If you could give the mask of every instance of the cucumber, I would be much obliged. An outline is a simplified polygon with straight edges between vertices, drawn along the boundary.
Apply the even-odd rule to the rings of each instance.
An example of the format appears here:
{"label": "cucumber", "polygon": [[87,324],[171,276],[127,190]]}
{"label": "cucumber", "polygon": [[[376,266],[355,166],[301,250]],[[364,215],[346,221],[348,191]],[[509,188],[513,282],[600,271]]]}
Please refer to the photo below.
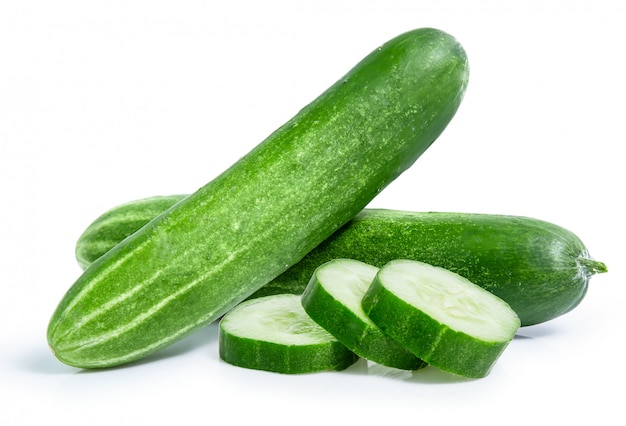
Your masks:
{"label": "cucumber", "polygon": [[173,343],[220,317],[298,261],[364,208],[377,194],[412,164],[438,137],[455,114],[464,94],[468,79],[467,57],[461,45],[451,36],[438,30],[426,28],[404,33],[374,50],[335,84],[218,177],[149,222],[90,265],[66,292],[50,319],[47,332],[49,346],[60,361],[81,368],[105,368],[137,360]]}
{"label": "cucumber", "polygon": [[361,213],[308,254],[305,258],[255,293],[254,297],[279,293],[301,294],[316,267],[335,258],[352,258],[380,267],[389,261],[400,258],[419,260],[454,271],[502,298],[515,310],[524,326],[546,322],[569,312],[581,302],[586,294],[590,278],[595,274],[608,271],[606,265],[591,258],[583,242],[573,233],[554,224],[532,218],[504,215],[433,212],[409,212],[379,209],[364,209]]}
{"label": "cucumber", "polygon": [[363,297],[362,306],[367,315],[386,333],[396,339],[417,356],[443,371],[469,378],[481,378],[487,376],[497,360],[514,337],[520,326],[520,321],[517,315],[503,300],[459,275],[448,270],[421,262],[401,259],[389,262],[381,268]]}
{"label": "cucumber", "polygon": [[352,259],[336,259],[318,267],[302,295],[302,305],[309,316],[349,349],[361,357],[385,366],[408,370],[419,370],[427,364],[386,334],[366,315],[361,306],[361,301],[380,268]]}
{"label": "cucumber", "polygon": [[219,357],[226,362],[240,367],[289,374],[311,373],[332,370],[337,371],[345,369],[356,362],[360,358],[343,345],[334,337],[309,317],[303,308],[299,295],[283,294],[263,297],[245,301],[228,312],[219,323]]}
{"label": "cucumber", "polygon": [[173,195],[169,196],[158,196],[132,201],[115,207],[103,213],[86,228],[77,240],[75,254],[78,264],[83,270],[122,240],[127,237],[185,197],[185,195]]}
{"label": "cucumber", "polygon": [[351,258],[379,267],[394,259],[417,260],[453,271],[505,300],[519,316],[524,327],[552,320],[574,309],[585,297],[590,279],[594,274],[607,272],[607,265],[591,258],[583,242],[572,232],[552,223],[528,217],[469,213],[425,212],[410,212],[380,209],[366,209],[311,252],[300,262],[257,292],[255,296],[285,292],[301,293],[316,267],[334,258]]}

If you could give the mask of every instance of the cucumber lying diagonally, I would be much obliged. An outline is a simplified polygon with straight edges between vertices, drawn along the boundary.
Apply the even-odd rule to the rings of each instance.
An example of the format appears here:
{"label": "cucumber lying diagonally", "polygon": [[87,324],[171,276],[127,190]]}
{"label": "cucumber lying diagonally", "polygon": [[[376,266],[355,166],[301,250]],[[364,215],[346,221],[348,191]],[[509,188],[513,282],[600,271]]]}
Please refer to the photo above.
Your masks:
{"label": "cucumber lying diagonally", "polygon": [[300,297],[296,295],[284,294],[263,297],[243,302],[233,309],[222,318],[219,325],[219,351],[221,359],[231,364],[241,367],[287,374],[310,373],[331,370],[343,370],[356,362],[360,358],[343,345],[334,337],[309,317],[302,306]]}
{"label": "cucumber lying diagonally", "polygon": [[[392,260],[400,258],[418,260],[454,271],[502,298],[516,311],[524,326],[545,322],[571,311],[584,299],[591,276],[608,271],[606,265],[591,258],[583,242],[573,233],[554,224],[527,217],[465,213],[423,212],[408,212],[395,210],[365,209],[347,224],[306,255],[302,260],[256,292],[255,296],[283,293],[301,294],[315,269],[322,264],[336,258],[351,258],[379,267]],[[113,244],[109,236],[117,233],[116,226],[131,231],[124,223],[123,217],[142,218],[146,223],[153,218],[149,203],[162,203],[159,197],[128,203],[121,207],[121,220],[115,220],[118,208],[114,207],[90,225],[77,243],[77,253],[82,253],[82,258],[93,262],[100,254],[93,247],[106,250],[103,240]],[[172,205],[177,200],[168,198]],[[127,216],[132,208],[135,214]]]}
{"label": "cucumber lying diagonally", "polygon": [[48,324],[47,337],[50,348],[60,361],[81,368],[101,368],[114,366],[140,359],[185,337],[220,317],[298,261],[364,208],[375,196],[412,164],[441,134],[455,114],[462,100],[468,80],[468,61],[462,46],[451,36],[438,30],[426,28],[407,32],[378,47],[327,90],[219,176],[149,222],[90,265],[63,296]]}
{"label": "cucumber lying diagonally", "polygon": [[513,310],[501,299],[457,274],[441,268],[411,260],[394,260],[381,268],[361,301],[363,308],[372,321],[388,334],[396,339],[417,356],[441,370],[465,377],[478,378],[486,376],[514,336],[520,325],[519,319]]}
{"label": "cucumber lying diagonally", "polygon": [[378,272],[379,268],[351,259],[336,259],[318,267],[302,295],[302,305],[310,317],[351,350],[363,358],[389,367],[408,370],[418,370],[428,365],[386,334],[366,315],[361,306],[361,300]]}

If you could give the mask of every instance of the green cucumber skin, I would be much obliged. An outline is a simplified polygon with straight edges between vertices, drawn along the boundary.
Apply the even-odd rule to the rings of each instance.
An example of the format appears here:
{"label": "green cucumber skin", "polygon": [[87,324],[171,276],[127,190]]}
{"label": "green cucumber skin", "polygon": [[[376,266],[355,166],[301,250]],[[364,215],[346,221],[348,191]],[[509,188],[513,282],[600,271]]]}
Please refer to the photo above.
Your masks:
{"label": "green cucumber skin", "polygon": [[435,212],[409,212],[379,209],[365,209],[312,251],[298,263],[256,292],[253,297],[281,293],[300,294],[305,288],[315,269],[322,264],[336,258],[350,258],[381,267],[389,261],[400,258],[419,260],[451,270],[469,279],[503,299],[515,310],[525,326],[546,322],[569,312],[583,300],[592,274],[606,272],[606,266],[590,258],[588,250],[577,236],[562,227],[536,219],[518,216]]}
{"label": "green cucumber skin", "polygon": [[[389,367],[407,370],[419,370],[427,365],[424,361],[418,358],[399,343],[385,334],[381,329],[366,324],[352,312],[346,309],[328,309],[329,306],[335,306],[339,303],[323,286],[316,283],[315,274],[302,294],[302,304],[309,316],[322,327],[326,329],[348,348],[361,357]],[[384,347],[379,346],[384,341]]]}
{"label": "green cucumber skin", "polygon": [[297,262],[365,207],[374,197],[417,159],[443,131],[458,109],[468,81],[469,70],[464,50],[454,38],[438,30],[426,28],[407,32],[386,43],[367,56],[335,84],[222,174],[142,227],[90,265],[64,295],[49,321],[47,336],[50,348],[60,361],[79,368],[103,368],[129,363],[169,345],[213,321]]}
{"label": "green cucumber skin", "polygon": [[607,271],[605,265],[590,258],[588,250],[575,234],[555,224],[528,217],[466,213],[426,212],[409,212],[379,209],[366,209],[311,252],[300,262],[257,292],[256,296],[287,291],[300,292],[317,266],[334,258],[347,257],[379,267],[395,259],[417,260],[453,271],[505,300],[519,316],[523,326],[533,325],[554,319],[574,309],[584,299],[590,278],[593,274]]}
{"label": "green cucumber skin", "polygon": [[[257,341],[224,333],[219,333],[219,348],[220,358],[233,365],[244,368],[289,374],[298,374],[313,373],[323,371],[339,371],[344,370],[358,361],[359,357],[337,341],[327,345],[324,351],[320,354],[320,349],[308,346],[292,346],[287,348],[283,345]],[[320,367],[323,361],[328,361],[324,368]],[[311,365],[317,366],[313,369]]]}
{"label": "green cucumber skin", "polygon": [[92,263],[111,249],[118,243],[146,224],[155,217],[162,213],[187,196],[185,195],[171,195],[169,196],[155,196],[126,203],[115,207],[102,214],[88,226],[78,238],[75,248],[75,256],[80,267],[84,270]]}
{"label": "green cucumber skin", "polygon": [[[434,325],[428,316],[401,299],[385,288],[376,277],[366,293],[362,301],[362,306],[370,318],[386,333],[427,363],[450,373],[470,378],[482,378],[489,374],[495,362],[506,348],[510,342],[478,342],[473,338],[469,344],[465,334],[446,327],[442,330]],[[449,347],[456,347],[457,351],[451,352]],[[448,348],[440,352],[439,348]]]}

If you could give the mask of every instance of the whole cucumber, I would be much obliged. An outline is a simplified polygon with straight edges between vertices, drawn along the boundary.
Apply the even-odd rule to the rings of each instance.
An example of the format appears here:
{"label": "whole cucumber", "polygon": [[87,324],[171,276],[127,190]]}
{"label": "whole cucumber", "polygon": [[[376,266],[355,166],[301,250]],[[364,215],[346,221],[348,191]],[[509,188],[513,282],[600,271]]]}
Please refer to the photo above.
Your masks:
{"label": "whole cucumber", "polygon": [[346,257],[381,267],[392,260],[401,259],[416,260],[453,271],[505,300],[517,314],[523,327],[554,319],[574,309],[585,297],[590,279],[593,275],[607,271],[606,265],[591,258],[588,249],[574,233],[555,224],[529,217],[467,213],[435,212],[409,212],[379,209],[365,209],[346,225],[309,253],[303,260],[258,291],[255,297],[268,294],[303,291],[316,267],[332,259]]}
{"label": "whole cucumber", "polygon": [[[515,310],[524,326],[545,322],[569,312],[581,302],[587,291],[589,280],[593,275],[607,271],[606,265],[591,258],[589,252],[581,240],[572,232],[554,224],[528,217],[464,213],[424,212],[410,212],[380,209],[365,209],[309,253],[299,262],[256,292],[252,297],[256,297],[280,293],[302,293],[317,267],[333,259],[350,258],[381,267],[388,262],[397,259],[417,260],[452,270],[502,298]],[[121,230],[131,233],[137,230],[125,225],[125,218],[142,218],[146,223],[153,217],[154,207],[176,201],[180,196],[156,197],[131,202],[112,208],[89,225],[77,243],[81,251],[89,252],[95,261],[98,252],[87,247],[106,249],[98,236],[116,234]],[[115,240],[109,240],[110,248],[115,244]]]}
{"label": "whole cucumber", "polygon": [[423,28],[402,34],[374,50],[319,97],[218,177],[152,220],[113,248],[88,267],[62,298],[49,323],[47,334],[49,346],[60,361],[80,368],[101,368],[132,362],[169,345],[218,318],[297,262],[365,207],[378,193],[410,166],[438,137],[456,113],[466,88],[469,72],[467,58],[462,46],[451,36],[437,29]]}

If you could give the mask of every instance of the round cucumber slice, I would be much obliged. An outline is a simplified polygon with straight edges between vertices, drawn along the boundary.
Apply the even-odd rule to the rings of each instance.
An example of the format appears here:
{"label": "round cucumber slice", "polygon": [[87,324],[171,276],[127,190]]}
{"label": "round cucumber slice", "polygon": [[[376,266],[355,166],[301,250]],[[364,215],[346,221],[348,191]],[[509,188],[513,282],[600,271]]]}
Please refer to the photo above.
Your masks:
{"label": "round cucumber slice", "polygon": [[309,317],[303,309],[300,296],[289,294],[262,297],[241,303],[223,317],[219,326],[219,352],[221,359],[228,363],[246,368],[289,374],[309,373],[327,370],[343,370],[357,361],[359,357],[347,348]]}
{"label": "round cucumber slice", "polygon": [[385,366],[408,370],[418,370],[427,364],[383,332],[365,313],[361,305],[361,300],[380,269],[360,261],[349,259],[336,259],[323,264],[316,269],[302,296],[302,305],[309,316],[349,349],[361,357]]}
{"label": "round cucumber slice", "polygon": [[444,371],[465,377],[478,378],[486,376],[511,340],[520,326],[519,318],[506,302],[457,274],[445,269],[417,261],[401,259],[389,262],[381,268],[362,300],[363,310],[385,332],[399,341],[413,353],[428,363]]}

